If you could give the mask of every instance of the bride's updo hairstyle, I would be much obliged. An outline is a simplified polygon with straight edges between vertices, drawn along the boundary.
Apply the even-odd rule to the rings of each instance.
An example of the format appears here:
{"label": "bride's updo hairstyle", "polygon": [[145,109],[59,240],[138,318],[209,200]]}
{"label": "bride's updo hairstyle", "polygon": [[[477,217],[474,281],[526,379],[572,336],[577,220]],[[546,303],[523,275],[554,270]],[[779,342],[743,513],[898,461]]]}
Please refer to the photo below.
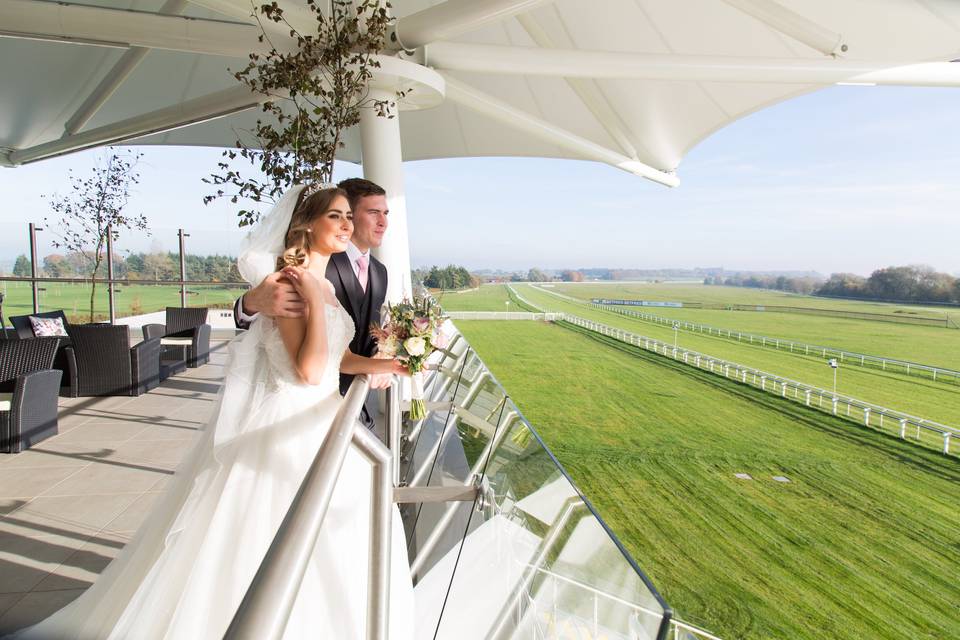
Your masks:
{"label": "bride's updo hairstyle", "polygon": [[310,244],[310,237],[309,230],[314,220],[328,211],[334,199],[339,196],[347,198],[346,192],[342,189],[335,187],[316,189],[308,185],[301,192],[289,224],[285,237],[285,249],[282,255],[277,258],[276,269],[280,270],[287,266],[307,266]]}

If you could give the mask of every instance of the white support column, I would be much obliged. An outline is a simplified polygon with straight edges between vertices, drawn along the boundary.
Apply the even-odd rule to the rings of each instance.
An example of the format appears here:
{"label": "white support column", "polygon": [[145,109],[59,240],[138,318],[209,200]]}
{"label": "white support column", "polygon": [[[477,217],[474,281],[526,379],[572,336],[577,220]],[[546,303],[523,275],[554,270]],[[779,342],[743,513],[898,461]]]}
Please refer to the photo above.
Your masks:
{"label": "white support column", "polygon": [[[412,296],[410,269],[409,237],[402,163],[402,151],[398,115],[395,111],[392,118],[380,117],[371,109],[363,109],[360,126],[363,171],[364,177],[378,184],[386,190],[389,210],[389,225],[381,247],[372,252],[386,266],[388,273],[388,287],[386,298],[387,302],[397,302],[404,298]],[[370,88],[370,98],[377,100],[395,100],[395,92],[382,88]]]}

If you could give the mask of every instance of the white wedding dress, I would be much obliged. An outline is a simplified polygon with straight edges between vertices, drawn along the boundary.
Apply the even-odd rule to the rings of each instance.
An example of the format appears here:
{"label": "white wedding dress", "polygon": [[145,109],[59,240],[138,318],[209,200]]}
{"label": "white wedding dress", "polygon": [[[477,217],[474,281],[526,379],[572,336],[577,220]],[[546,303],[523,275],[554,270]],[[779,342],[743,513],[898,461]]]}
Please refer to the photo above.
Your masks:
{"label": "white wedding dress", "polygon": [[[268,318],[258,319],[247,332],[233,340],[218,407],[195,448],[173,476],[170,486],[132,541],[85,593],[58,613],[16,636],[33,639],[166,639],[203,640],[223,637],[342,401],[337,388],[340,359],[354,333],[353,321],[334,298],[325,308],[329,360],[320,385],[306,386],[298,379],[274,322]],[[371,466],[355,450],[350,449],[283,638],[358,639],[365,637],[367,591]],[[403,531],[398,511],[394,508],[391,575],[390,638],[394,640],[413,637],[413,593]]]}

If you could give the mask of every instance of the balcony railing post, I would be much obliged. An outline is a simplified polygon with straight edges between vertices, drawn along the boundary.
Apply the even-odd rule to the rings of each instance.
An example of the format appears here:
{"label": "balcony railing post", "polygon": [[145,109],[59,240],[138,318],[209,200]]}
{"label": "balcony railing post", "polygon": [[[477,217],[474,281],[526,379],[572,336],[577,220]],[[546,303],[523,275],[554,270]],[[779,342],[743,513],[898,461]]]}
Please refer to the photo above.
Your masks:
{"label": "balcony railing post", "polygon": [[31,282],[33,306],[33,311],[36,315],[40,310],[39,291],[37,279],[38,278],[37,255],[37,247],[36,232],[43,229],[38,227],[33,223],[29,223],[30,260],[31,264]]}
{"label": "balcony railing post", "polygon": [[185,253],[185,237],[189,237],[189,234],[186,234],[182,228],[178,229],[179,249],[180,283],[180,290],[181,307],[184,308],[188,306],[186,301],[187,295],[185,280],[186,282]]}
{"label": "balcony railing post", "polygon": [[392,480],[393,486],[399,486],[400,480],[400,457],[402,444],[401,439],[401,416],[399,383],[394,379],[386,390],[386,416],[387,420],[386,429],[387,445],[391,452],[392,458]]}
{"label": "balcony railing post", "polygon": [[110,324],[114,324],[116,319],[114,279],[114,269],[113,238],[112,225],[108,225],[107,230],[106,242],[107,262],[107,278],[108,306],[109,320]]}
{"label": "balcony railing post", "polygon": [[368,573],[367,632],[367,640],[384,640],[388,637],[390,601],[391,567],[391,547],[393,504],[393,474],[391,470],[393,454],[367,429],[354,429],[353,444],[373,466],[371,517],[370,522],[370,552]]}

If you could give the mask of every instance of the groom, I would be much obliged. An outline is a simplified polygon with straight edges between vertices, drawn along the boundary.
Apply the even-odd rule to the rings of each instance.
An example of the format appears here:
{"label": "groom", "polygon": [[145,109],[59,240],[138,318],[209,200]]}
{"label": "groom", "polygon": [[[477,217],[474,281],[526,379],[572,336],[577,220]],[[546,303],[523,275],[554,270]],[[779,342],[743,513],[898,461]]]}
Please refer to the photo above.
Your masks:
{"label": "groom", "polygon": [[[356,332],[349,349],[355,354],[370,357],[377,353],[377,345],[370,333],[370,325],[380,325],[380,312],[387,288],[387,271],[385,266],[370,254],[370,250],[381,246],[388,223],[388,209],[385,190],[371,181],[359,178],[342,180],[337,186],[345,191],[353,214],[354,232],[345,252],[331,255],[326,271],[326,278],[333,283],[337,299],[354,321]],[[235,322],[238,328],[246,329],[259,312],[274,317],[299,317],[303,315],[304,304],[289,282],[278,272],[271,275],[236,301],[234,308]],[[371,376],[371,389],[389,387],[390,377],[385,375]],[[351,375],[340,375],[340,393],[345,393],[353,379]],[[360,417],[366,426],[373,427],[373,421],[365,407]]]}

